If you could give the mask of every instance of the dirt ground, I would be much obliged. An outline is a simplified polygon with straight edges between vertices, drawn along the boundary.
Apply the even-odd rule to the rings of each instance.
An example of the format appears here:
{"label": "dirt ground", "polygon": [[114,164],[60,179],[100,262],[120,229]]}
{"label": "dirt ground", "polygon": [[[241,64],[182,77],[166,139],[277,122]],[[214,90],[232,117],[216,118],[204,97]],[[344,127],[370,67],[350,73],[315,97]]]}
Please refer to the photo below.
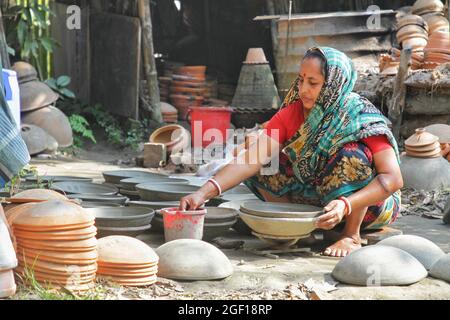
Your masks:
{"label": "dirt ground", "polygon": [[[224,238],[245,241],[242,249],[223,249],[224,253],[228,256],[234,268],[234,274],[225,280],[214,281],[177,282],[161,279],[154,287],[129,289],[106,285],[102,298],[109,299],[450,299],[450,283],[435,279],[429,277],[411,286],[393,287],[359,287],[340,284],[332,280],[331,273],[339,259],[324,257],[318,253],[325,243],[318,241],[312,246],[305,244],[304,252],[280,255],[278,259],[257,255],[248,250],[264,248],[265,244],[256,238],[241,236],[231,230]],[[80,152],[76,158],[60,160],[50,159],[33,159],[32,165],[36,166],[40,174],[50,174],[73,175],[91,177],[100,183],[102,180],[101,171],[132,166],[137,153],[118,151],[105,146],[98,145],[87,151]],[[399,217],[392,227],[402,230],[404,234],[413,234],[423,236],[433,241],[446,252],[450,252],[450,226],[444,225],[440,219],[428,219],[415,214]],[[155,249],[164,242],[163,236],[150,232],[137,237]]]}

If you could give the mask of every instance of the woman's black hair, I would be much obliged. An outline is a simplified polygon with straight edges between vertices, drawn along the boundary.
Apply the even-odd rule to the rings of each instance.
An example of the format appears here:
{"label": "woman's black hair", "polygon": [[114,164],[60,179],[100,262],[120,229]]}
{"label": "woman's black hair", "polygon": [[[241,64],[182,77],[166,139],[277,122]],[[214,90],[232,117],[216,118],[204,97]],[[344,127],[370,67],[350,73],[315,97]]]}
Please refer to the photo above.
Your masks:
{"label": "woman's black hair", "polygon": [[327,75],[327,63],[326,59],[322,53],[317,49],[309,49],[305,54],[302,60],[303,61],[307,59],[318,58],[321,63],[321,72],[325,79],[326,79]]}

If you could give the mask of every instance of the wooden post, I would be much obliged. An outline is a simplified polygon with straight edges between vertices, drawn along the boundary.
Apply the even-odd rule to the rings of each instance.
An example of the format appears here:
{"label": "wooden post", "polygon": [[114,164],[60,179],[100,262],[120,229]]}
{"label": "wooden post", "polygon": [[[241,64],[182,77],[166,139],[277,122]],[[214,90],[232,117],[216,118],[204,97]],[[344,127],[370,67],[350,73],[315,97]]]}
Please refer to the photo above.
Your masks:
{"label": "wooden post", "polygon": [[4,29],[1,8],[0,9],[0,59],[1,57],[3,67],[7,69],[11,67],[9,56],[7,48],[6,37]]}
{"label": "wooden post", "polygon": [[158,84],[156,65],[154,57],[154,53],[152,29],[151,13],[150,4],[150,0],[138,0],[138,6],[139,16],[141,20],[142,30],[142,39],[143,57],[144,67],[150,101],[150,106],[151,110],[149,110],[152,119],[159,123],[163,122],[160,105],[160,94]]}
{"label": "wooden post", "polygon": [[401,53],[399,70],[394,85],[393,93],[390,105],[389,106],[388,116],[392,123],[393,128],[392,129],[395,138],[400,142],[400,128],[402,120],[403,112],[405,106],[406,90],[405,80],[409,73],[411,57],[412,53],[412,48],[404,48]]}

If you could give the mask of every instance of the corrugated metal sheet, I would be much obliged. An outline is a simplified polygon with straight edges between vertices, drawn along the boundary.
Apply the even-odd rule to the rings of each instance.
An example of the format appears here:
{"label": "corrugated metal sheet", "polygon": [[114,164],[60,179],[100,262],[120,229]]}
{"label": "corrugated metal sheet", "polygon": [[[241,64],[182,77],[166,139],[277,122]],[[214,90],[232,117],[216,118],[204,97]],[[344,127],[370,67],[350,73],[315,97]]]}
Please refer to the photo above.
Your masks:
{"label": "corrugated metal sheet", "polygon": [[278,88],[283,97],[298,73],[299,64],[304,54],[312,46],[330,46],[342,51],[349,55],[354,61],[357,69],[362,57],[367,56],[375,63],[379,53],[388,51],[392,46],[393,34],[395,19],[395,12],[391,10],[384,10],[379,12],[379,25],[375,28],[368,28],[368,19],[374,14],[370,12],[343,12],[316,14],[309,14],[293,15],[290,20],[286,15],[278,16],[277,23],[277,38],[274,42],[274,49],[277,72]]}

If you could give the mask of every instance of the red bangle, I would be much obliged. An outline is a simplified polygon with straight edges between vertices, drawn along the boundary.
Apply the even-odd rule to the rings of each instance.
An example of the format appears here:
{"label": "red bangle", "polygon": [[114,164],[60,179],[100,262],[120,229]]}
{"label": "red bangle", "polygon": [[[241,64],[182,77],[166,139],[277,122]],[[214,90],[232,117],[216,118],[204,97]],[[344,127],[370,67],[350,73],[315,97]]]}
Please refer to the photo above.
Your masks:
{"label": "red bangle", "polygon": [[344,201],[346,209],[346,211],[347,211],[345,215],[348,216],[351,214],[352,210],[351,204],[349,200],[346,197],[342,196],[338,198],[339,200]]}

